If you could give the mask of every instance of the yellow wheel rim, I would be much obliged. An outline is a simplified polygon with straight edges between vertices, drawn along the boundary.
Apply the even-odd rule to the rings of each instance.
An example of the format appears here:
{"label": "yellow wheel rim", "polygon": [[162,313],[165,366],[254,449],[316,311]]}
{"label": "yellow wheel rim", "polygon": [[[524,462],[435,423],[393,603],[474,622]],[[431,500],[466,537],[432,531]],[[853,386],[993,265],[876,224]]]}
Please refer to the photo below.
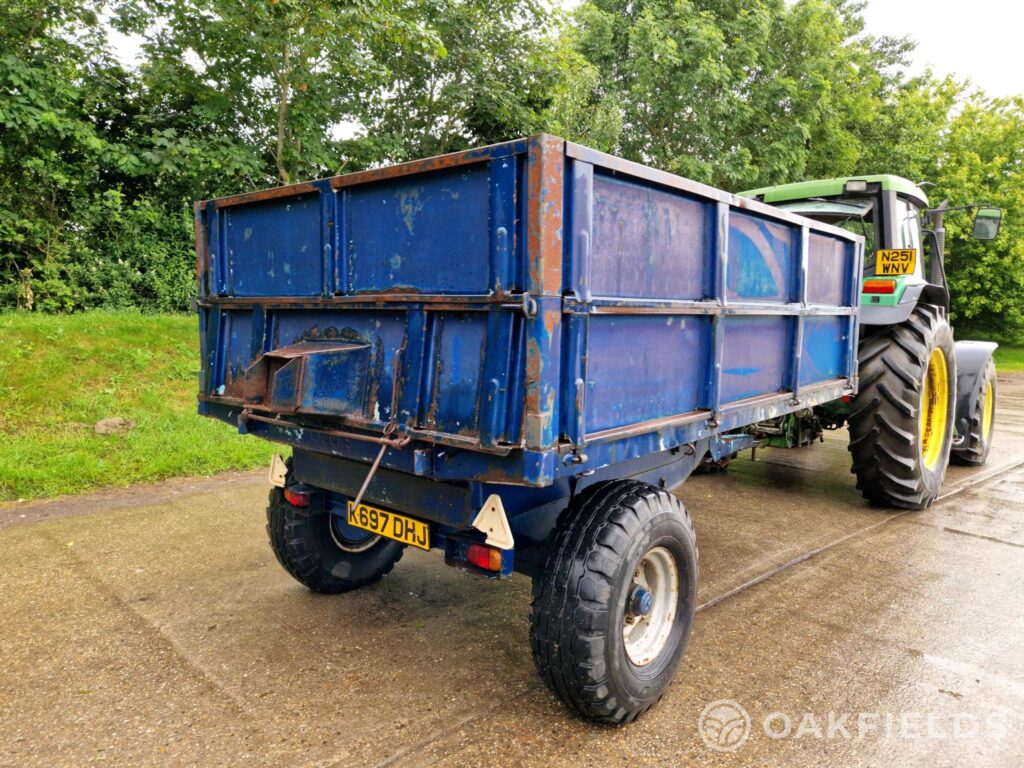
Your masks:
{"label": "yellow wheel rim", "polygon": [[994,415],[995,398],[994,383],[990,380],[986,386],[983,416],[982,427],[982,439],[984,443],[988,442],[991,432]]}
{"label": "yellow wheel rim", "polygon": [[930,355],[921,397],[920,420],[920,440],[922,461],[927,468],[931,469],[939,463],[945,442],[948,404],[948,370],[945,356],[941,348],[935,348]]}

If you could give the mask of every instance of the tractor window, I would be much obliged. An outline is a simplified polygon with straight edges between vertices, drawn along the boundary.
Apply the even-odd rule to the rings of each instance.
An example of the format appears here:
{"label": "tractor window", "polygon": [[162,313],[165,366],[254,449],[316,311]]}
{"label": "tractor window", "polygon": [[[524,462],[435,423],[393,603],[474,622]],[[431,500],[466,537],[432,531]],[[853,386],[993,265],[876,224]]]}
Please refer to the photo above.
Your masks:
{"label": "tractor window", "polygon": [[902,199],[898,199],[895,208],[898,226],[899,248],[914,249],[921,255],[921,234],[918,207]]}
{"label": "tractor window", "polygon": [[875,231],[876,217],[874,201],[870,198],[858,197],[856,198],[813,198],[780,205],[779,207],[841,228],[865,238],[865,255],[872,259],[875,251]]}
{"label": "tractor window", "polygon": [[875,248],[874,225],[870,219],[850,219],[837,223],[841,228],[856,234],[861,235],[865,238],[865,243],[864,247],[865,253],[874,253]]}
{"label": "tractor window", "polygon": [[878,219],[877,208],[872,198],[811,198],[781,205],[779,208],[806,216],[860,235],[864,240],[864,274],[873,270],[874,260],[874,230]]}

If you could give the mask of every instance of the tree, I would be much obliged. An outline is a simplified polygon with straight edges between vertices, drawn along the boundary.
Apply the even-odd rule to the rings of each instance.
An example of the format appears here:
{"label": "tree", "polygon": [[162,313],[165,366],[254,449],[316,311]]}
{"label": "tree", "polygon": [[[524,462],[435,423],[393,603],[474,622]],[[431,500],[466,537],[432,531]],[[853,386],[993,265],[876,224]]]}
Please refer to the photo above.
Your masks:
{"label": "tree", "polygon": [[146,34],[144,76],[170,108],[196,126],[214,124],[217,133],[268,162],[281,184],[319,175],[337,163],[331,127],[354,118],[361,99],[379,73],[365,46],[371,37],[408,50],[424,49],[440,53],[435,37],[407,13],[404,5],[393,0],[363,0],[341,3],[303,0],[137,0],[121,7],[119,17],[121,28]]}
{"label": "tree", "polygon": [[524,136],[542,129],[565,70],[562,56],[575,54],[559,46],[556,36],[562,19],[536,0],[418,0],[410,5],[410,13],[437,36],[445,55],[421,47],[410,49],[379,35],[369,38],[368,53],[381,73],[374,86],[361,94],[357,119],[359,134],[344,149],[356,164],[406,160]]}
{"label": "tree", "polygon": [[77,203],[96,181],[101,163],[119,161],[118,148],[105,142],[81,108],[83,78],[114,66],[104,55],[96,4],[85,0],[18,0],[0,5],[0,286],[1,303],[58,310],[74,307],[74,296],[61,278],[63,266],[81,236],[70,220]]}
{"label": "tree", "polygon": [[863,152],[856,129],[858,120],[870,120],[878,105],[878,92],[886,87],[885,66],[898,66],[907,46],[899,40],[865,38],[858,4],[820,0],[737,2],[733,0],[592,0],[577,9],[578,49],[600,71],[605,87],[623,107],[620,149],[627,156],[696,179],[733,189],[800,179],[809,171],[853,169]]}
{"label": "tree", "polygon": [[1005,214],[1000,234],[993,243],[970,238],[972,218],[963,214],[951,214],[946,217],[947,237],[947,269],[952,297],[952,308],[959,335],[974,333],[1005,340],[1020,339],[1024,334],[1024,212],[1024,98],[992,99],[975,92],[963,104],[946,129],[931,177],[938,186],[929,192],[934,202],[948,197],[952,206],[974,203],[985,203],[1001,207]]}

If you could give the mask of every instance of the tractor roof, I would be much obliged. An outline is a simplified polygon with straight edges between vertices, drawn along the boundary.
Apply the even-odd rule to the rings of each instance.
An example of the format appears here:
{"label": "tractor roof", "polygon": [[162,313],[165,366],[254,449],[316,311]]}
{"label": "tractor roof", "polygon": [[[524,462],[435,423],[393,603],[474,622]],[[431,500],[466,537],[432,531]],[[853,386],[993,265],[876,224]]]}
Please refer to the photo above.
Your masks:
{"label": "tractor roof", "polygon": [[852,180],[862,180],[872,183],[880,183],[883,191],[892,191],[909,197],[924,206],[928,205],[927,197],[918,185],[902,177],[889,174],[856,176],[819,180],[815,180],[779,185],[744,191],[737,194],[744,197],[757,197],[768,204],[817,197],[843,196],[845,185]]}

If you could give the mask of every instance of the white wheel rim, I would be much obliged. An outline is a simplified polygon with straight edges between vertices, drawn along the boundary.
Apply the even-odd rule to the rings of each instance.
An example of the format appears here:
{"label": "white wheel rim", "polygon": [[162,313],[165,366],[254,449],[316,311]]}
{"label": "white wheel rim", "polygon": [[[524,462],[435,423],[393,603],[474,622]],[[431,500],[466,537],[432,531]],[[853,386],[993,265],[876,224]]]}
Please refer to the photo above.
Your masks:
{"label": "white wheel rim", "polygon": [[[635,666],[645,666],[654,661],[665,647],[675,621],[679,592],[679,573],[675,558],[669,550],[659,546],[648,551],[637,566],[627,596],[623,628],[623,638],[626,654]],[[638,588],[649,591],[653,599],[650,610],[644,615],[635,615],[630,612],[633,592]]]}
{"label": "white wheel rim", "polygon": [[328,522],[329,529],[332,540],[340,550],[351,553],[357,553],[365,551],[374,546],[380,539],[380,535],[374,535],[364,540],[357,543],[346,543],[340,538],[335,526],[336,525],[332,514]]}

